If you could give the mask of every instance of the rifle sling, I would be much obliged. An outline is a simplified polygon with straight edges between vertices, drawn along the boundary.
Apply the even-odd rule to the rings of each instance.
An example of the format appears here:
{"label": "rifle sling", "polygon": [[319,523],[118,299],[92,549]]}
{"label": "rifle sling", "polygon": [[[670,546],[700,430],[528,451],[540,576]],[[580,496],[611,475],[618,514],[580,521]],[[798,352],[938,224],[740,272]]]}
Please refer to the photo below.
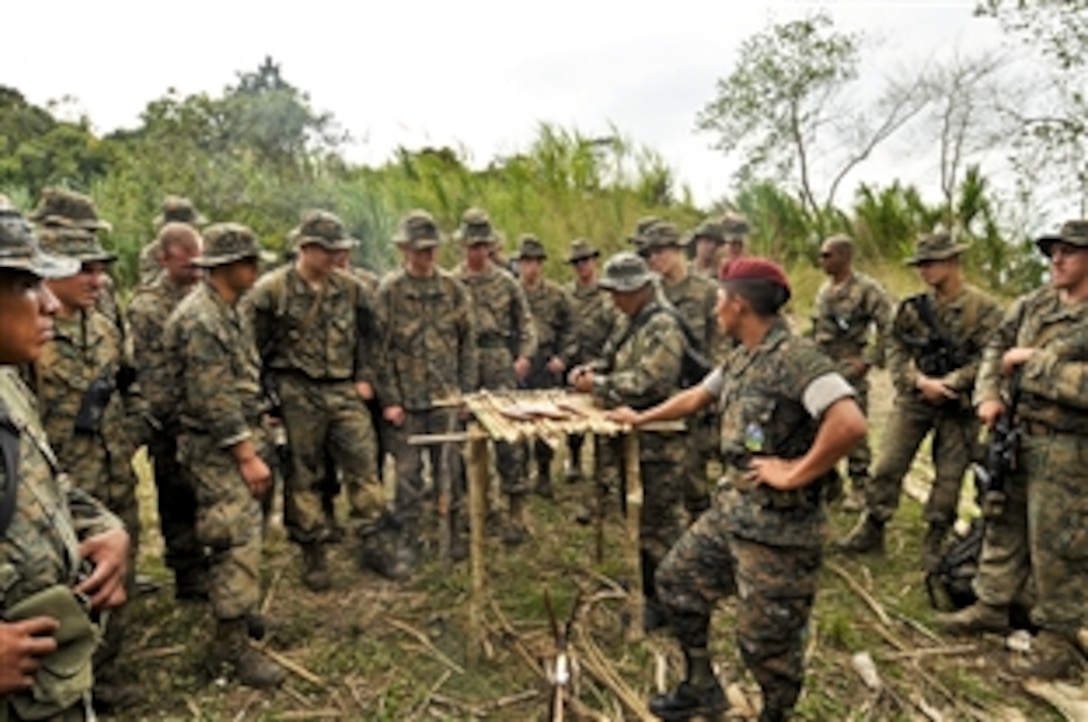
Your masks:
{"label": "rifle sling", "polygon": [[5,534],[14,516],[20,479],[18,472],[20,452],[20,435],[18,429],[8,420],[2,420],[0,424],[0,457],[2,457],[4,486],[2,490],[3,495],[0,501],[0,536]]}

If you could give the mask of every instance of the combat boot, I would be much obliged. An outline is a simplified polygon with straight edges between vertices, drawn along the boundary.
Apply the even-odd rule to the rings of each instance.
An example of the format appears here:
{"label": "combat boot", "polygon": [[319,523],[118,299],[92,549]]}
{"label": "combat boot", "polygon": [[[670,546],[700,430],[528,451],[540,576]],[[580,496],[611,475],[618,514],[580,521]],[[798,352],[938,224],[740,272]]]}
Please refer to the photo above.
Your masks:
{"label": "combat boot", "polygon": [[687,677],[675,689],[667,693],[653,696],[649,703],[649,711],[659,718],[666,721],[685,722],[696,716],[713,717],[722,713],[729,707],[723,689],[713,673],[707,648],[684,650],[687,667]]}
{"label": "combat boot", "polygon": [[246,617],[242,617],[235,619],[218,621],[213,659],[218,664],[226,663],[234,666],[239,683],[257,689],[266,689],[276,687],[284,681],[286,675],[283,669],[264,654],[250,645]]}
{"label": "combat boot", "polygon": [[875,518],[869,512],[864,512],[856,525],[847,536],[838,542],[836,546],[840,551],[848,553],[855,554],[877,551],[882,552],[884,548],[885,530],[885,523]]}
{"label": "combat boot", "polygon": [[849,490],[845,494],[839,507],[844,511],[854,513],[864,511],[866,502],[865,496],[867,486],[871,483],[870,476],[859,475],[851,477],[851,485]]}
{"label": "combat boot", "polygon": [[525,542],[528,535],[527,526],[525,520],[524,497],[520,495],[510,495],[507,522],[502,532],[502,542],[508,546],[516,546]]}
{"label": "combat boot", "polygon": [[362,569],[368,569],[392,581],[406,581],[414,571],[414,556],[403,550],[401,538],[404,532],[401,524],[390,515],[385,514],[377,522],[362,524],[356,530],[359,540],[358,566]]}
{"label": "combat boot", "polygon": [[462,521],[462,515],[457,508],[451,507],[449,524],[450,532],[450,549],[449,547],[450,559],[454,562],[461,562],[468,558],[469,552],[468,545],[466,539],[466,526]]}
{"label": "combat boot", "polygon": [[202,564],[192,566],[182,568],[175,571],[175,599],[179,601],[207,601],[209,592],[208,568]]}
{"label": "combat boot", "polygon": [[1010,670],[1018,676],[1035,678],[1045,680],[1073,680],[1079,676],[1083,662],[1083,658],[1073,641],[1054,632],[1043,630],[1031,640],[1031,645],[1027,652],[1014,656],[1010,662]]}
{"label": "combat boot", "polygon": [[950,524],[938,523],[931,523],[928,527],[922,546],[922,554],[923,572],[935,572],[944,554],[944,543],[950,528]]}
{"label": "combat boot", "polygon": [[536,480],[535,492],[543,498],[550,500],[554,500],[554,492],[552,486],[550,472],[550,465],[546,463],[540,463],[538,467],[537,482]]}
{"label": "combat boot", "polygon": [[935,614],[934,619],[935,626],[945,633],[953,635],[968,635],[986,632],[1004,633],[1010,629],[1009,609],[1007,605],[990,605],[979,601],[955,612],[942,612]]}
{"label": "combat boot", "polygon": [[331,577],[328,569],[326,548],[322,542],[308,542],[301,544],[303,569],[302,574],[302,581],[309,590],[315,592],[324,592],[331,588]]}

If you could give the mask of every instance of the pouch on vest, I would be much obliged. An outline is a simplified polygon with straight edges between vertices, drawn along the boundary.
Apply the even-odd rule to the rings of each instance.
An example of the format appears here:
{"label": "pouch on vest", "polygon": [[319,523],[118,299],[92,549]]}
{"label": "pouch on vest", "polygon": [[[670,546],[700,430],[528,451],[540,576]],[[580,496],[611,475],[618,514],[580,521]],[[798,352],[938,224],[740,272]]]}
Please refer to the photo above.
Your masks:
{"label": "pouch on vest", "polygon": [[60,623],[55,636],[58,646],[54,652],[41,660],[41,667],[34,677],[34,685],[30,691],[11,695],[8,701],[18,718],[28,720],[47,719],[78,704],[90,692],[93,682],[92,659],[101,637],[99,628],[89,616],[86,608],[70,587],[58,584],[49,587],[19,602],[6,611],[4,617],[9,623],[40,616],[54,617]]}

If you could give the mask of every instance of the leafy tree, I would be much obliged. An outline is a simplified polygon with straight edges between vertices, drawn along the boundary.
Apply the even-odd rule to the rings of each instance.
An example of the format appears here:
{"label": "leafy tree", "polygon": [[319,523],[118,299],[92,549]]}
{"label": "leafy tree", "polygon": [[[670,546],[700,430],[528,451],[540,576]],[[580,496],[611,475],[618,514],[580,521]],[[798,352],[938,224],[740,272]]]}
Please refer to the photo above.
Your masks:
{"label": "leafy tree", "polygon": [[[787,181],[794,185],[807,212],[822,226],[821,212],[830,207],[840,184],[852,170],[869,158],[873,150],[922,109],[924,101],[914,86],[892,86],[870,112],[859,111],[847,92],[858,75],[861,36],[836,31],[827,12],[819,12],[804,19],[774,25],[744,40],[738,53],[739,61],[729,75],[717,81],[717,96],[697,115],[697,128],[716,135],[715,147],[742,158],[739,179]],[[821,192],[817,179],[822,175],[829,179]]]}

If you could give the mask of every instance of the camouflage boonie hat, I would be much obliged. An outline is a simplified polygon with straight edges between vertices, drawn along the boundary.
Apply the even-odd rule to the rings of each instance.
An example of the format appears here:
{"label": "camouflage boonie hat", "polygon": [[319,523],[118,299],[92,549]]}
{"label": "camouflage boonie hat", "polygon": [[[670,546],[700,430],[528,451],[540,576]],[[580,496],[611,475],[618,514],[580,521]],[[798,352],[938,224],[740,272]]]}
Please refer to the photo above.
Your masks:
{"label": "camouflage boonie hat", "polygon": [[29,222],[10,204],[6,207],[0,204],[0,268],[24,271],[44,279],[55,279],[64,278],[77,274],[80,268],[80,263],[74,259],[57,257],[43,252]]}
{"label": "camouflage boonie hat", "polygon": [[1043,254],[1049,257],[1054,243],[1064,243],[1079,248],[1088,248],[1088,220],[1073,220],[1063,223],[1057,235],[1052,234],[1041,236],[1035,241],[1036,245]]}
{"label": "camouflage boonie hat", "polygon": [[628,242],[636,247],[636,250],[641,251],[645,241],[645,234],[652,226],[663,221],[659,217],[653,216],[647,216],[640,219],[636,224],[636,228],[634,234],[628,237]]}
{"label": "camouflage boonie hat", "polygon": [[104,249],[95,233],[86,229],[57,226],[43,226],[38,233],[38,238],[43,251],[58,256],[70,258],[82,263],[96,262],[111,263],[117,260],[117,255]]}
{"label": "camouflage boonie hat", "polygon": [[271,262],[275,259],[274,255],[264,250],[252,230],[245,226],[237,223],[226,222],[210,225],[202,234],[204,242],[202,254],[192,260],[193,265],[204,268],[209,268],[229,264],[242,259],[255,258]]}
{"label": "camouflage boonie hat", "polygon": [[949,233],[942,232],[923,235],[916,240],[914,256],[905,261],[906,265],[915,266],[926,262],[946,260],[957,256],[967,250],[969,246],[955,241]]}
{"label": "camouflage boonie hat", "polygon": [[436,247],[441,243],[441,234],[433,217],[424,210],[412,210],[401,219],[392,240],[395,245],[412,250],[423,250]]}
{"label": "camouflage boonie hat", "polygon": [[595,258],[600,256],[600,251],[595,248],[585,239],[576,239],[571,242],[570,250],[567,258],[567,262],[572,264],[588,258]]}
{"label": "camouflage boonie hat", "polygon": [[743,215],[731,212],[726,212],[721,218],[720,223],[722,230],[724,242],[743,242],[750,231],[750,225],[747,219]]}
{"label": "camouflage boonie hat", "polygon": [[455,239],[465,245],[490,244],[501,243],[501,237],[495,232],[487,212],[481,209],[473,207],[468,209],[463,213],[460,226],[454,235]]}
{"label": "camouflage boonie hat", "polygon": [[208,219],[196,210],[192,202],[186,197],[175,195],[167,195],[163,201],[160,212],[153,220],[153,226],[157,230],[169,222],[180,222],[196,227],[200,227],[208,223]]}
{"label": "camouflage boonie hat", "polygon": [[58,226],[96,231],[101,230],[110,231],[112,225],[99,218],[93,199],[86,195],[67,189],[50,187],[42,190],[38,205],[30,215],[30,219],[44,226]]}
{"label": "camouflage boonie hat", "polygon": [[724,224],[711,221],[704,221],[690,233],[690,241],[696,241],[703,238],[714,241],[717,245],[721,245],[725,243],[725,235]]}
{"label": "camouflage boonie hat", "polygon": [[350,250],[359,244],[358,240],[348,235],[341,219],[333,213],[321,210],[307,210],[303,215],[300,225],[290,231],[288,237],[296,247],[300,248],[306,245],[317,244],[330,251]]}
{"label": "camouflage boonie hat", "polygon": [[682,238],[676,226],[670,222],[660,221],[649,226],[641,235],[642,242],[639,248],[639,252],[647,252],[653,249],[672,247],[682,248],[688,243],[688,238]]}
{"label": "camouflage boonie hat", "polygon": [[541,240],[532,234],[524,234],[519,238],[518,249],[515,258],[519,260],[524,259],[538,259],[543,260],[547,258],[547,252]]}
{"label": "camouflage boonie hat", "polygon": [[638,290],[655,280],[656,276],[649,269],[644,259],[632,252],[626,251],[616,254],[608,259],[604,267],[602,277],[597,281],[600,287],[611,291],[622,292],[629,292]]}

